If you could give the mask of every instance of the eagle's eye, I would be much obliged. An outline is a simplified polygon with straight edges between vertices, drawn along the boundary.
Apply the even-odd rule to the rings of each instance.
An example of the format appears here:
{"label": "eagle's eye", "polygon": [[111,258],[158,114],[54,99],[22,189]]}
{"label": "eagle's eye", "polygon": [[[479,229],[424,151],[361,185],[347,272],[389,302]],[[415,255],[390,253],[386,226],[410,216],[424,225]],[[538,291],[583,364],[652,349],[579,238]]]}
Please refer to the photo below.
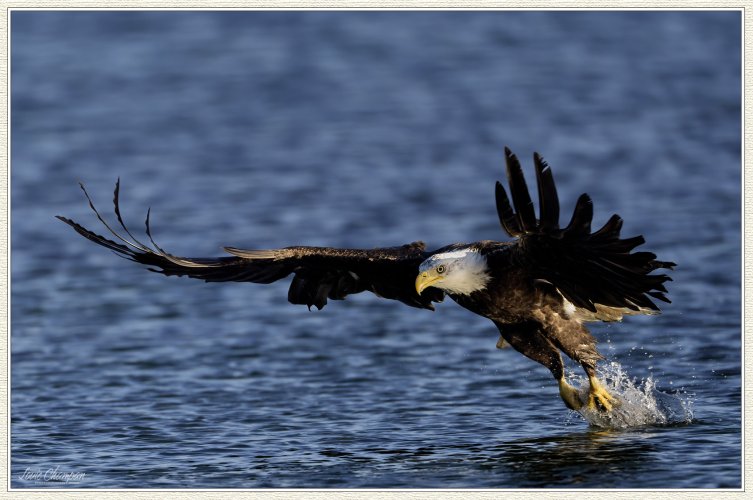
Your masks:
{"label": "eagle's eye", "polygon": [[445,271],[445,266],[443,265],[439,265],[436,269],[437,273],[440,274],[444,273]]}

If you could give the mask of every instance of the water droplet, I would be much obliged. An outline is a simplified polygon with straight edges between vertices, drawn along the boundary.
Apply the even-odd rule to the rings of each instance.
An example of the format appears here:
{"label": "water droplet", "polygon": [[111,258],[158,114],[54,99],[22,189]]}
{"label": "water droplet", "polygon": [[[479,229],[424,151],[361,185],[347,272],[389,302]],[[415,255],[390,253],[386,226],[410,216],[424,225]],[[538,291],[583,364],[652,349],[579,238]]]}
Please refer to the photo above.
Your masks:
{"label": "water droplet", "polygon": [[[591,410],[585,407],[578,412],[591,425],[599,427],[620,429],[650,425],[663,425],[674,423],[690,422],[693,416],[691,396],[684,393],[668,394],[656,389],[656,381],[651,376],[639,383],[629,377],[619,363],[613,362],[600,368],[597,374],[605,387],[620,403],[608,413]],[[579,391],[584,399],[588,396],[589,384],[586,378],[579,375],[574,380],[580,383]]]}

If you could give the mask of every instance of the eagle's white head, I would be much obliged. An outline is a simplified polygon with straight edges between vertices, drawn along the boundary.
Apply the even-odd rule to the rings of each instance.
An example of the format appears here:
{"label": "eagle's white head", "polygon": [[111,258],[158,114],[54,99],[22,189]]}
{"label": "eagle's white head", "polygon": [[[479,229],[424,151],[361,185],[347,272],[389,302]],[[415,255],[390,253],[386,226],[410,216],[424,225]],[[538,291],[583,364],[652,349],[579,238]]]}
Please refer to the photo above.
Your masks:
{"label": "eagle's white head", "polygon": [[468,295],[476,291],[484,289],[491,278],[488,271],[487,259],[476,250],[471,247],[433,255],[421,263],[415,285],[418,295],[426,288],[430,286],[441,289],[451,294]]}

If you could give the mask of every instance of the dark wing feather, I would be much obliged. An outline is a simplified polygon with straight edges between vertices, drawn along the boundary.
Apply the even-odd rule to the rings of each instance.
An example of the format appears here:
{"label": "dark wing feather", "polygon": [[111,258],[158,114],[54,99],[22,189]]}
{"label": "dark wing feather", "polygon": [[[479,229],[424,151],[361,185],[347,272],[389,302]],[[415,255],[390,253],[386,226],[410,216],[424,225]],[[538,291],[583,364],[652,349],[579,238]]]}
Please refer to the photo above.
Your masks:
{"label": "dark wing feather", "polygon": [[118,179],[113,198],[116,217],[129,239],[116,232],[98,212],[83,185],[81,187],[95,215],[118,242],[112,240],[91,231],[70,219],[60,216],[56,216],[86,238],[130,260],[148,266],[151,271],[170,276],[185,276],[212,282],[250,282],[268,284],[294,274],[288,295],[289,302],[322,308],[329,299],[340,300],[351,294],[370,291],[382,297],[398,300],[413,307],[433,309],[432,302],[442,301],[444,293],[434,287],[419,295],[415,292],[414,283],[420,263],[430,255],[421,241],[397,247],[362,250],[315,247],[293,247],[271,250],[243,250],[227,247],[231,257],[207,258],[186,258],[169,254],[156,243],[152,235],[149,209],[146,219],[146,233],[151,245],[147,245],[137,240],[124,224],[120,213],[119,200],[120,183]]}
{"label": "dark wing feather", "polygon": [[589,235],[591,231],[591,225],[593,217],[593,204],[591,199],[588,195],[584,193],[578,199],[570,222],[563,232],[572,238],[579,237],[585,237]]}
{"label": "dark wing feather", "polygon": [[365,250],[299,246],[273,250],[248,250],[226,247],[226,251],[240,258],[255,261],[261,257],[270,259],[274,262],[287,263],[292,266],[295,274],[288,296],[289,302],[322,308],[328,299],[339,300],[350,294],[370,291],[381,297],[400,301],[413,307],[433,309],[432,302],[440,302],[445,295],[438,289],[427,289],[419,296],[415,291],[415,281],[420,263],[430,256],[422,242],[415,242],[404,246]]}
{"label": "dark wing feather", "polygon": [[558,229],[559,225],[559,200],[551,169],[548,165],[538,153],[534,153],[534,160],[538,190],[540,211],[540,223],[542,231],[549,231]]}
{"label": "dark wing feather", "polygon": [[520,164],[516,156],[507,148],[505,148],[507,175],[513,201],[515,207],[518,224],[524,233],[535,230],[537,223],[534,209]]}
{"label": "dark wing feather", "polygon": [[[596,305],[633,310],[659,310],[650,297],[669,303],[663,283],[672,279],[665,274],[651,275],[652,271],[662,268],[672,269],[675,263],[656,260],[656,255],[650,252],[630,252],[645,241],[642,236],[621,239],[622,218],[614,214],[602,228],[592,233],[593,205],[591,198],[585,193],[578,198],[570,223],[563,230],[559,226],[559,202],[551,170],[538,153],[534,154],[539,199],[540,219],[536,220],[519,161],[506,147],[507,170],[514,206],[510,207],[504,188],[498,183],[496,196],[499,216],[504,230],[513,237],[518,237],[522,260],[530,267],[535,279],[550,283],[568,300],[578,307],[597,313]],[[517,221],[519,228],[511,222]]]}
{"label": "dark wing feather", "polygon": [[523,234],[514,211],[511,206],[509,199],[504,188],[500,182],[497,182],[495,192],[498,215],[503,228],[510,236],[515,237],[519,236]]}

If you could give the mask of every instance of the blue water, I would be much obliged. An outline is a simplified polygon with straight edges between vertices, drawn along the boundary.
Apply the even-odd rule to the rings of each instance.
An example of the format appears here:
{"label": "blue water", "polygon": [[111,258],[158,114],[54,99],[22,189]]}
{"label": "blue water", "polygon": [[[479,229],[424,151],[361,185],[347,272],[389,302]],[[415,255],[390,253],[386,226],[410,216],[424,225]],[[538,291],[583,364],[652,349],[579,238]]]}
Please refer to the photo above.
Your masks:
{"label": "blue water", "polygon": [[[741,300],[740,13],[706,12],[304,12],[13,12],[11,16],[12,69],[11,242],[11,484],[13,488],[298,488],[739,488],[741,484]],[[314,312],[286,303],[287,281],[271,285],[213,284],[152,274],[89,243],[53,217],[59,213],[98,229],[76,182],[83,181],[103,212],[109,213],[114,180],[120,176],[123,216],[138,231],[150,205],[156,241],[178,256],[218,256],[222,245],[265,249],[296,244],[353,247],[391,246],[421,239],[434,248],[456,241],[504,238],[494,210],[493,182],[504,177],[502,149],[506,144],[518,153],[530,175],[532,151],[542,152],[554,168],[566,219],[581,191],[592,194],[597,226],[615,212],[625,217],[624,235],[643,234],[660,258],[678,262],[664,314],[592,327],[607,358],[602,372],[630,403],[630,414],[615,424],[567,411],[547,370],[511,350],[495,350],[496,328],[448,301],[432,314],[363,294]],[[581,372],[569,365],[576,384]]]}

